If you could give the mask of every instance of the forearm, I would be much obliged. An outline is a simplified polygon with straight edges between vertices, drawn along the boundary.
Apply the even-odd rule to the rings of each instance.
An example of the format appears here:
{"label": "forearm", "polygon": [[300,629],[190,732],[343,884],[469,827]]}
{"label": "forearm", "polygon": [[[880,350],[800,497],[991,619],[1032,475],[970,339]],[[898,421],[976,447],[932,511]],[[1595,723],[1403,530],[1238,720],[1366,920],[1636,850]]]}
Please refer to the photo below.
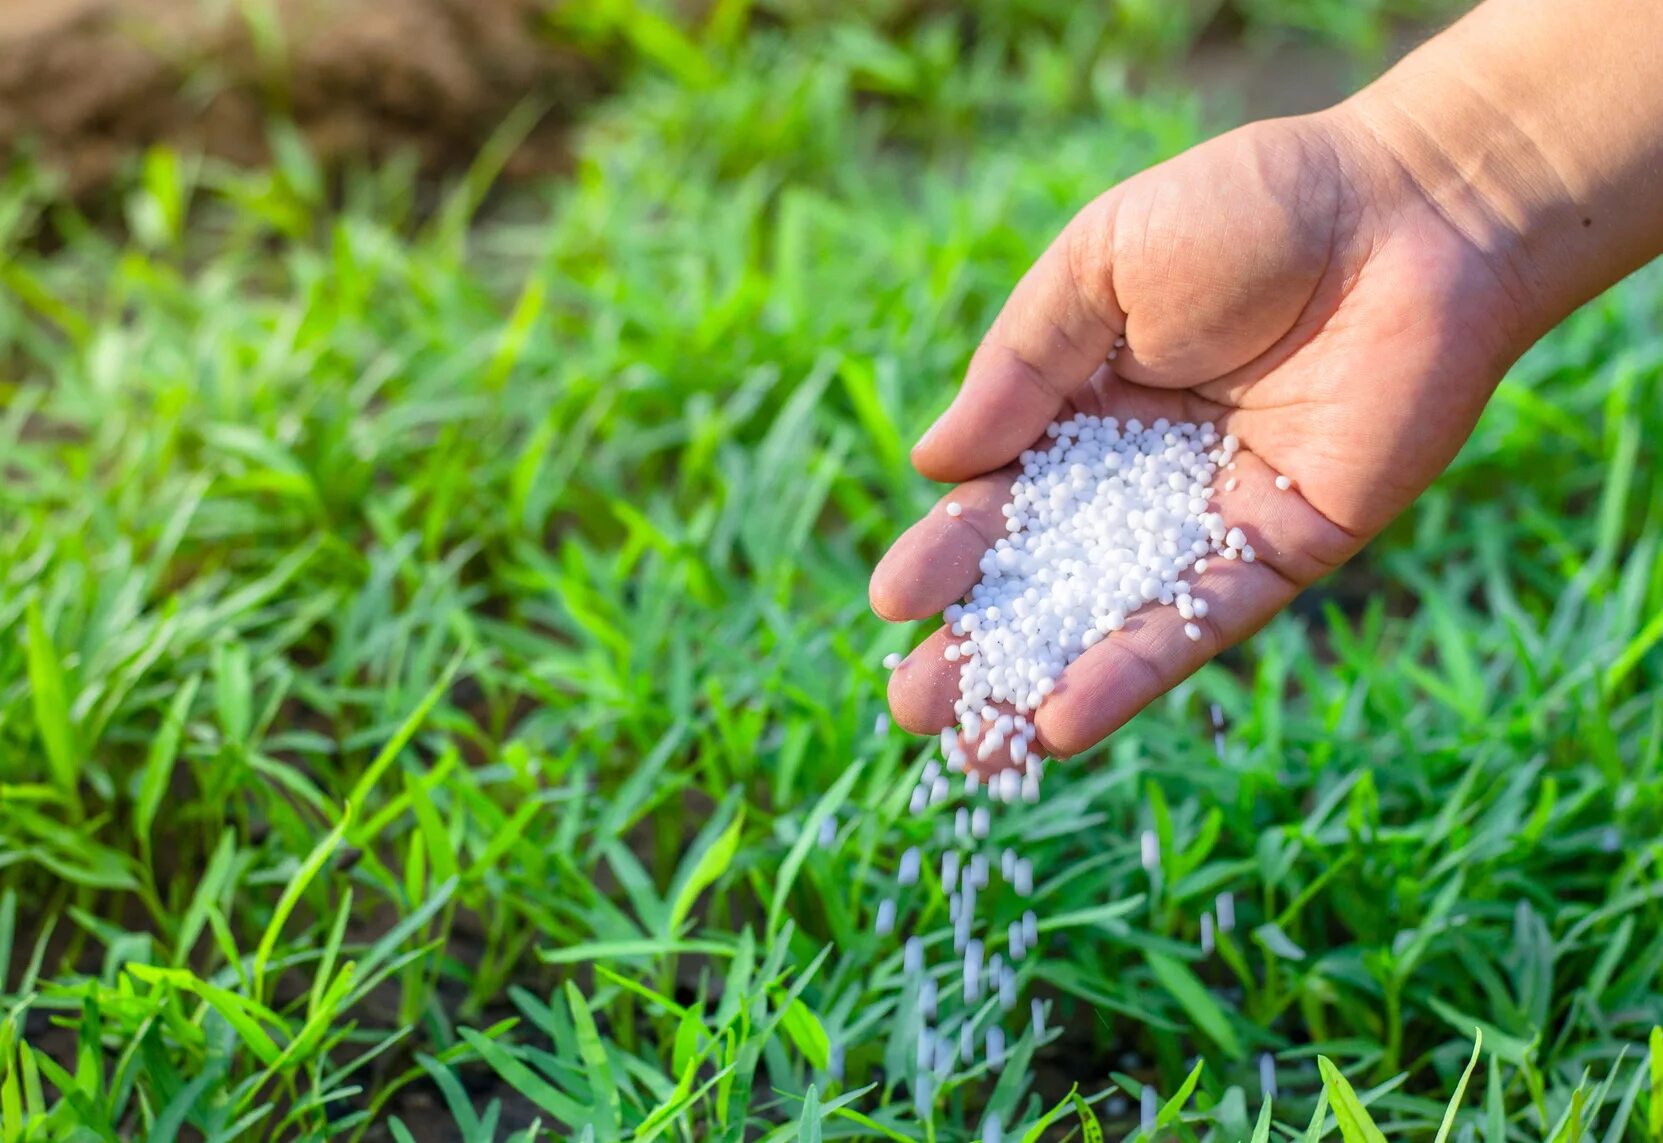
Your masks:
{"label": "forearm", "polygon": [[1393,153],[1410,181],[1489,258],[1510,304],[1521,349],[1586,300],[1663,251],[1663,0],[1490,0],[1413,53],[1375,83],[1335,110],[1352,128],[1372,135]]}

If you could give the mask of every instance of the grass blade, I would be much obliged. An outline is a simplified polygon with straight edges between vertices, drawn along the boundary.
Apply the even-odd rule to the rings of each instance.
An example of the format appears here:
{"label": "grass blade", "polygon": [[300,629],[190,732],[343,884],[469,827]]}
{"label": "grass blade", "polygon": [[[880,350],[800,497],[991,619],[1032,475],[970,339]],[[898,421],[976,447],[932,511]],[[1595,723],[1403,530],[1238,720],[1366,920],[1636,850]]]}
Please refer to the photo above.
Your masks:
{"label": "grass blade", "polygon": [[1190,969],[1168,954],[1147,950],[1145,958],[1156,978],[1200,1029],[1234,1060],[1244,1058],[1244,1048],[1220,1006]]}
{"label": "grass blade", "polygon": [[1086,1100],[1075,1090],[1069,1094],[1078,1118],[1083,1143],[1104,1143],[1104,1136],[1102,1128],[1095,1114]]}
{"label": "grass blade", "polygon": [[1317,1101],[1313,1109],[1313,1113],[1303,1137],[1304,1143],[1319,1143],[1325,1134],[1324,1125],[1329,1107],[1329,1094],[1326,1086],[1319,1092]]}
{"label": "grass blade", "polygon": [[50,772],[74,817],[79,818],[82,812],[79,790],[80,753],[71,719],[59,654],[48,633],[38,599],[31,599],[26,611],[27,674],[37,729],[45,749]]}
{"label": "grass blade", "polygon": [[1487,1076],[1485,1137],[1486,1143],[1506,1143],[1506,1121],[1500,1065],[1499,1059],[1492,1053],[1489,1059]]}
{"label": "grass blade", "polygon": [[535,1073],[523,1062],[500,1044],[464,1027],[458,1032],[474,1051],[511,1087],[532,1102],[558,1119],[571,1124],[588,1123],[591,1111]]}
{"label": "grass blade", "polygon": [[744,819],[743,808],[733,812],[732,819],[717,832],[720,815],[700,836],[678,874],[664,933],[665,938],[675,937],[700,894],[727,870],[738,850]]}
{"label": "grass blade", "polygon": [[348,803],[334,828],[316,845],[286,885],[257,946],[252,965],[252,990],[256,999],[265,998],[264,973],[284,927],[301,897],[340,843],[352,816],[352,806]]}
{"label": "grass blade", "polygon": [[781,863],[774,882],[773,894],[767,914],[766,934],[769,941],[777,936],[781,917],[788,895],[802,865],[816,842],[821,823],[840,809],[864,768],[863,764],[857,763],[844,771],[820,799],[802,824],[801,832]]}
{"label": "grass blade", "polygon": [[[446,668],[440,678],[405,719],[359,778],[347,800],[347,806],[358,806],[364,804],[385,771],[414,736],[438,702],[448,691],[452,681],[464,661],[465,652],[458,652]],[[359,844],[362,839],[354,838],[352,843]]]}
{"label": "grass blade", "polygon": [[143,846],[149,849],[152,827],[163,800],[169,789],[184,725],[201,682],[200,674],[189,677],[176,693],[150,746],[134,808],[134,829]]}
{"label": "grass blade", "polygon": [[817,1087],[811,1084],[806,1093],[798,1119],[798,1127],[797,1138],[803,1143],[821,1143],[822,1137],[821,1117]]}
{"label": "grass blade", "polygon": [[1326,1056],[1318,1056],[1318,1063],[1325,1087],[1333,1106],[1337,1124],[1345,1143],[1385,1143],[1384,1136],[1358,1098],[1350,1083]]}
{"label": "grass blade", "polygon": [[1076,1084],[1065,1097],[1042,1115],[1024,1135],[1021,1143],[1036,1143],[1044,1137],[1046,1129],[1073,1108],[1078,1089]]}
{"label": "grass blade", "polygon": [[1197,1086],[1204,1067],[1204,1061],[1198,1061],[1174,1095],[1168,1099],[1157,1114],[1157,1128],[1169,1126],[1177,1122]]}
{"label": "grass blade", "polygon": [[1475,1030],[1475,1043],[1473,1052],[1465,1069],[1447,1106],[1434,1143],[1446,1143],[1454,1124],[1457,1112],[1463,1099],[1471,1076],[1479,1060],[1483,1041],[1482,1030]]}
{"label": "grass blade", "polygon": [[1648,1136],[1653,1141],[1663,1140],[1663,1027],[1654,1026],[1650,1033],[1648,1048],[1648,1068],[1650,1076],[1650,1085],[1648,1111]]}
{"label": "grass blade", "polygon": [[575,984],[568,979],[565,986],[566,998],[571,1011],[582,1059],[589,1078],[591,1093],[598,1102],[596,1107],[606,1114],[596,1125],[605,1140],[613,1140],[619,1137],[622,1123],[619,1091],[613,1080],[609,1061],[587,1002]]}

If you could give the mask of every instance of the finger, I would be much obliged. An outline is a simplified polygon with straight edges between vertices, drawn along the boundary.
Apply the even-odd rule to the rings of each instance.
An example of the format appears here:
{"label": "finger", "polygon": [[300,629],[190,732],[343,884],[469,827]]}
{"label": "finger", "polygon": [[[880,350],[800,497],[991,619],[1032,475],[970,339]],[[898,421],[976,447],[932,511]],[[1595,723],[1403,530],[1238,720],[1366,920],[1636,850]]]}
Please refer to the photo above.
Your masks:
{"label": "finger", "polygon": [[915,446],[912,461],[923,475],[941,481],[961,481],[1004,465],[1029,446],[1064,405],[1103,364],[1126,320],[1114,297],[1106,254],[1117,198],[1112,191],[1081,212],[1023,276],[973,356],[964,383],[951,405]]}
{"label": "finger", "polygon": [[954,733],[954,740],[962,754],[966,771],[975,773],[984,782],[1007,771],[1025,775],[1030,761],[1042,761],[1048,751],[1030,717],[1019,714],[1011,704],[993,704],[985,707],[977,714],[976,732],[972,734],[961,728]]}
{"label": "finger", "polygon": [[[1039,752],[1067,756],[1095,744],[1218,653],[1256,631],[1308,584],[1353,554],[1362,542],[1326,520],[1293,487],[1277,487],[1277,472],[1251,453],[1238,453],[1234,469],[1219,473],[1213,505],[1234,526],[1241,527],[1255,556],[1253,563],[1210,556],[1205,573],[1188,576],[1194,597],[1207,600],[1207,616],[1186,620],[1174,606],[1147,606],[1129,617],[1126,626],[1074,660],[1035,717]],[[933,734],[958,721],[953,707],[960,694],[959,666],[943,657],[950,637],[944,628],[920,645],[891,680],[890,699],[899,723],[917,733]],[[1011,764],[1002,754],[983,760],[976,768],[987,774]],[[974,759],[980,736],[962,744]],[[1184,628],[1193,621],[1201,638],[1192,641]],[[954,599],[968,589],[956,583]]]}
{"label": "finger", "polygon": [[[1010,487],[1018,472],[1013,466],[963,483],[941,498],[929,512],[902,535],[878,563],[868,589],[873,611],[889,621],[915,620],[935,615],[966,594],[981,577],[980,560],[997,539],[1007,534],[1005,517],[1000,509],[1011,500]],[[955,517],[947,511],[948,504],[958,504],[961,513]]]}
{"label": "finger", "polygon": [[1230,468],[1218,472],[1214,481],[1215,492],[1211,505],[1229,524],[1242,526],[1259,561],[1302,587],[1335,570],[1361,548],[1364,539],[1333,523],[1311,505],[1300,492],[1298,482],[1290,476],[1287,490],[1275,484],[1280,473],[1254,452],[1238,451]]}
{"label": "finger", "polygon": [[1345,293],[1348,266],[1335,255],[1335,220],[1341,215],[1337,192],[1309,180],[1311,133],[1296,123],[1286,121],[1228,134],[1129,180],[1122,188],[1112,259],[1116,295],[1128,314],[1123,330],[1129,343],[1116,362],[1120,375],[1141,384],[1162,387],[1195,385],[1251,363],[1284,338],[1309,339]]}
{"label": "finger", "polygon": [[936,734],[956,723],[954,704],[959,694],[958,664],[947,661],[944,652],[951,636],[943,626],[919,644],[891,674],[888,683],[888,700],[895,722],[910,733],[922,735]]}
{"label": "finger", "polygon": [[[944,626],[919,645],[891,676],[889,686],[889,703],[896,722],[911,733],[930,736],[961,724],[954,707],[960,695],[959,664],[947,661],[944,655],[948,643],[957,641]],[[1023,769],[1029,751],[1039,755],[1050,752],[1041,730],[1029,735],[1019,747],[1013,744],[1021,735],[1018,727],[1006,728],[984,753],[981,748],[992,734],[998,715],[1009,715],[1014,722],[1018,714],[1011,704],[992,704],[977,713],[981,725],[974,734],[961,733],[956,736],[957,745],[964,751],[966,764],[984,778],[1010,768]]]}
{"label": "finger", "polygon": [[[933,509],[898,539],[876,567],[868,591],[874,612],[891,621],[914,620],[933,615],[966,594],[981,577],[979,562],[984,552],[1007,533],[1002,508],[1020,471],[1013,465],[968,481],[941,497]],[[1161,391],[1119,381],[1104,365],[1058,414],[1084,413],[1141,419],[1148,424],[1163,416],[1173,420],[1212,421],[1220,432],[1229,432],[1233,412],[1188,391]],[[1044,448],[1051,444],[1042,431],[1022,447]],[[955,519],[945,511],[949,503],[959,504],[962,514]]]}
{"label": "finger", "polygon": [[[1034,716],[1040,753],[1064,757],[1081,752],[1111,734],[1145,706],[1190,675],[1211,658],[1259,629],[1297,594],[1300,586],[1267,563],[1211,558],[1204,573],[1192,579],[1192,596],[1207,600],[1207,616],[1187,621],[1175,607],[1148,605],[1129,616],[1124,626],[1074,660]],[[890,677],[888,697],[896,722],[911,733],[932,735],[959,722],[954,707],[960,695],[959,664],[946,661],[944,651],[953,638],[944,626],[917,647]],[[996,770],[1009,763],[1009,759],[991,758],[983,769]],[[1251,545],[1265,536],[1250,526],[1243,526]],[[1184,628],[1192,621],[1202,638],[1191,641]],[[973,758],[980,738],[963,743]]]}
{"label": "finger", "polygon": [[[1196,671],[1211,658],[1258,630],[1293,598],[1300,588],[1265,563],[1212,559],[1206,572],[1195,578],[1191,596],[1208,600],[1207,617],[1187,620],[1173,606],[1146,606],[1128,617],[1124,626],[1074,660],[1034,716],[1039,752],[1063,758],[1078,753],[1106,738],[1151,702]],[[897,723],[913,734],[934,735],[958,722],[954,706],[960,695],[958,664],[947,662],[943,653],[952,637],[944,627],[922,642],[891,676],[888,698]],[[995,757],[977,769],[995,771],[1009,764],[1008,758]],[[980,737],[962,742],[973,758]],[[1184,628],[1193,622],[1201,639],[1190,640]]]}
{"label": "finger", "polygon": [[[1254,453],[1237,453],[1233,469],[1219,472],[1212,506],[1234,527],[1241,527],[1255,558],[1252,563],[1209,556],[1205,572],[1190,576],[1192,598],[1207,600],[1207,616],[1187,620],[1173,607],[1144,607],[1129,617],[1124,627],[1081,655],[1066,668],[1056,688],[1035,715],[1041,738],[1059,756],[1075,754],[1096,744],[1220,652],[1250,636],[1283,609],[1303,587],[1333,570],[1361,548],[1363,540],[1329,521],[1302,497],[1295,482],[1284,490],[1275,483],[1279,474]],[[1192,641],[1185,630],[1193,622],[1201,638]]]}
{"label": "finger", "polygon": [[[1192,589],[1193,595],[1208,601],[1207,617],[1187,620],[1171,606],[1145,607],[1128,618],[1124,627],[1088,650],[1067,667],[1054,690],[1035,717],[1044,741],[1060,756],[1076,754],[1103,740],[1155,699],[1181,682],[1214,656],[1258,630],[1293,598],[1299,589],[1264,563],[1214,560]],[[1200,633],[1194,641],[1185,632],[1189,623]]]}

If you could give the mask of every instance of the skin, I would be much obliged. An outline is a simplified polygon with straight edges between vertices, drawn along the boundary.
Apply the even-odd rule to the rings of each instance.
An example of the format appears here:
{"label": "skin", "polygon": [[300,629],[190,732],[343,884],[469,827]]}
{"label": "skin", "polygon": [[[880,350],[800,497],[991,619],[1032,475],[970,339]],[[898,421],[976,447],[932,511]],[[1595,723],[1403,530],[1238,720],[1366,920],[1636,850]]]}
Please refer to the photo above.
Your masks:
{"label": "skin", "polygon": [[[1663,4],[1647,0],[1489,0],[1350,100],[1317,115],[1249,124],[1116,185],[1083,209],[1023,277],[972,358],[960,393],[912,451],[921,474],[956,486],[898,540],[876,568],[869,588],[874,611],[892,621],[928,619],[965,594],[978,577],[977,559],[1001,530],[1015,457],[1041,439],[1049,421],[1076,413],[1213,422],[1242,442],[1237,471],[1221,475],[1214,504],[1257,550],[1254,564],[1212,560],[1193,588],[1212,604],[1198,643],[1185,637],[1175,608],[1146,608],[1070,665],[1037,715],[1040,749],[1064,757],[1096,744],[1219,652],[1253,634],[1307,586],[1351,557],[1430,484],[1459,450],[1506,369],[1565,314],[1663,249]],[[898,724],[918,734],[953,725],[959,667],[941,658],[947,632],[938,629],[890,677],[890,703]]]}

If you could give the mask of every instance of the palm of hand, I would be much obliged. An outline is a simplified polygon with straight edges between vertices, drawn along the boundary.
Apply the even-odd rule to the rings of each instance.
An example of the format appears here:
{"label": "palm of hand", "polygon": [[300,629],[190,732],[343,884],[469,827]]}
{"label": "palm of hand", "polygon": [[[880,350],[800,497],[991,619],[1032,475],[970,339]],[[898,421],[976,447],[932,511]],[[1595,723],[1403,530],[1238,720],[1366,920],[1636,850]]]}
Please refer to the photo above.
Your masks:
{"label": "palm of hand", "polygon": [[[872,606],[889,620],[926,618],[964,594],[977,578],[977,560],[1000,527],[1014,459],[1054,418],[1082,411],[1128,418],[1212,421],[1243,442],[1233,489],[1217,493],[1218,510],[1246,532],[1260,558],[1253,564],[1214,562],[1194,586],[1213,603],[1199,644],[1182,637],[1182,620],[1171,608],[1147,608],[1072,664],[1036,718],[1041,744],[1053,754],[1070,755],[1095,743],[1221,650],[1257,630],[1306,585],[1348,558],[1427,486],[1460,447],[1510,358],[1503,291],[1485,261],[1365,136],[1310,118],[1258,124],[1213,141],[1116,187],[1083,211],[1020,283],[973,359],[963,391],[913,452],[925,476],[963,483],[897,542],[873,574]],[[947,633],[938,630],[891,676],[891,704],[901,725],[923,734],[952,724],[958,672],[941,657]],[[961,518],[945,515],[948,499],[963,506]],[[1279,473],[1295,482],[1291,491],[1275,486]]]}

